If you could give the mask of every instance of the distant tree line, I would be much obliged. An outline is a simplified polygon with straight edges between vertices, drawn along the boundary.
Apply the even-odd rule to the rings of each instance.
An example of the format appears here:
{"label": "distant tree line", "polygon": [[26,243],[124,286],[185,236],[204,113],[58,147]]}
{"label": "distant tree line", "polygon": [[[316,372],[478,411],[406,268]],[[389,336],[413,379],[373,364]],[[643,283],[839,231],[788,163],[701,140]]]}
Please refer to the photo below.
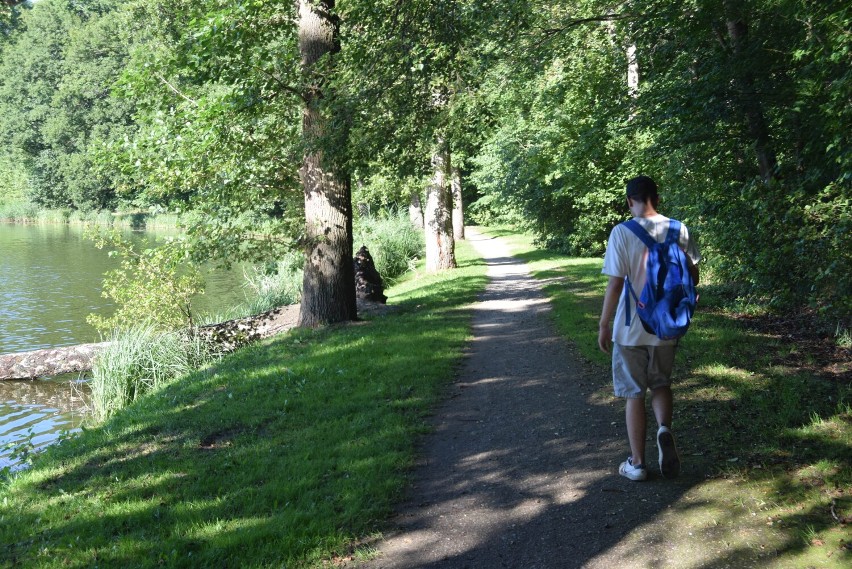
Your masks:
{"label": "distant tree line", "polygon": [[851,223],[852,137],[852,7],[844,1],[772,0],[518,1],[514,0],[301,0],[296,2],[220,0],[41,0],[35,4],[4,2],[0,47],[0,202],[21,198],[49,208],[99,209],[160,207],[185,213],[197,256],[260,259],[300,246],[306,253],[304,324],[354,318],[354,302],[350,294],[353,207],[411,206],[427,228],[431,269],[453,267],[451,208],[467,198],[466,215],[479,222],[518,222],[534,230],[545,244],[571,254],[601,255],[609,230],[627,214],[622,195],[625,180],[641,172],[655,177],[662,188],[665,212],[686,221],[698,234],[712,277],[737,293],[779,306],[812,305],[843,320],[852,313],[852,249],[846,243]]}

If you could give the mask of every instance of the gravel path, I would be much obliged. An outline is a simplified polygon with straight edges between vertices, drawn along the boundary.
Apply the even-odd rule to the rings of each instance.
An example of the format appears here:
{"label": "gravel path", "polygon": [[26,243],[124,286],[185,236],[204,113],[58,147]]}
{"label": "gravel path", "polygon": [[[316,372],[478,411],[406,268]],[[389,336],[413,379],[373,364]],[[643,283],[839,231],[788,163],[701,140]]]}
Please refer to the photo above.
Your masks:
{"label": "gravel path", "polygon": [[[378,549],[379,557],[361,566],[373,568],[523,568],[645,566],[666,558],[667,550],[662,526],[647,535],[657,543],[643,554],[641,564],[627,563],[620,555],[636,556],[636,540],[624,538],[677,500],[696,480],[687,472],[675,481],[665,481],[653,473],[648,483],[633,483],[616,475],[618,464],[628,455],[621,403],[610,397],[609,372],[583,362],[566,341],[557,335],[549,318],[550,306],[524,264],[511,257],[504,243],[469,230],[468,239],[483,256],[489,268],[490,285],[475,308],[472,341],[456,382],[434,418],[435,431],[424,443],[409,496]],[[655,447],[649,445],[649,462],[656,458]]]}

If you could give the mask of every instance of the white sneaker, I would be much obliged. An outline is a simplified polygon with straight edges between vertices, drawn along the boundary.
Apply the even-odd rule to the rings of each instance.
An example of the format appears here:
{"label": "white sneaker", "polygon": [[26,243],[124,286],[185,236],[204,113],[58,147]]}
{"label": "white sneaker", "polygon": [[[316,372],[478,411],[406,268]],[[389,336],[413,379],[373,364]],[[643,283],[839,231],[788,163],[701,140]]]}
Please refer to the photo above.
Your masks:
{"label": "white sneaker", "polygon": [[663,426],[659,428],[657,435],[657,443],[659,455],[659,464],[661,473],[664,478],[674,478],[678,476],[680,469],[680,457],[675,442],[675,438],[668,427]]}
{"label": "white sneaker", "polygon": [[632,465],[632,457],[629,457],[625,462],[621,463],[619,470],[619,474],[633,481],[644,481],[647,477],[647,471],[644,465],[636,466]]}

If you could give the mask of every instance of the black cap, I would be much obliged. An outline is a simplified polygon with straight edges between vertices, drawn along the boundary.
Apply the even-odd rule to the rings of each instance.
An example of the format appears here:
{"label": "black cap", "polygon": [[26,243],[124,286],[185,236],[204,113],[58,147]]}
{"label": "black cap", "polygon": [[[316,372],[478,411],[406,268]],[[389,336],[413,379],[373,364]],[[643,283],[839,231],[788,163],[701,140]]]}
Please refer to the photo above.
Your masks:
{"label": "black cap", "polygon": [[642,175],[628,180],[626,187],[626,195],[629,197],[635,197],[639,198],[643,201],[650,197],[656,197],[658,194],[657,186],[653,179],[647,176]]}

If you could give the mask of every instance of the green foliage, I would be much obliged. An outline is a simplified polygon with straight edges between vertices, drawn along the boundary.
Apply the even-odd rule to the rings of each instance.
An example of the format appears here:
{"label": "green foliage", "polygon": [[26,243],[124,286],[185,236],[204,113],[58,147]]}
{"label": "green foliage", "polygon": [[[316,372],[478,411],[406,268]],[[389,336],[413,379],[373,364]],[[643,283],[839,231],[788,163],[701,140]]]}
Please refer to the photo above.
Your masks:
{"label": "green foliage", "polygon": [[362,216],[356,219],[354,230],[354,247],[356,251],[363,245],[367,245],[376,267],[387,287],[391,285],[413,269],[417,261],[423,258],[425,246],[422,231],[416,229],[411,223],[406,212],[390,210],[375,216]]}
{"label": "green foliage", "polygon": [[92,152],[102,139],[122,136],[130,122],[134,104],[111,97],[111,87],[125,63],[133,38],[114,3],[93,2],[84,4],[59,0],[43,0],[25,13],[20,28],[13,33],[0,61],[0,131],[8,145],[5,151],[14,154],[18,165],[28,173],[27,198],[43,207],[71,207],[87,210],[115,206],[112,180],[93,169]]}
{"label": "green foliage", "polygon": [[25,168],[23,168],[19,160],[9,154],[4,155],[0,155],[0,207],[12,204],[19,204],[27,201],[27,192],[29,185],[28,174]]}
{"label": "green foliage", "polygon": [[[469,209],[481,220],[511,220],[517,211],[543,242],[556,249],[589,255],[601,254],[610,228],[626,216],[622,195],[625,180],[642,172],[656,178],[662,190],[662,213],[684,220],[699,237],[709,268],[718,279],[735,283],[739,293],[775,307],[809,303],[844,320],[850,313],[852,254],[842,241],[850,229],[849,208],[852,186],[849,135],[852,117],[846,94],[852,77],[848,41],[852,12],[843,2],[805,3],[792,0],[738,4],[740,12],[730,12],[731,2],[702,2],[689,5],[663,0],[627,3],[620,13],[611,13],[609,3],[591,0],[566,11],[557,5],[541,9],[533,32],[505,46],[501,63],[492,67],[482,88],[482,99],[495,121],[473,162],[472,178],[483,197]],[[626,84],[627,47],[635,46],[640,76],[639,90],[631,95]],[[747,34],[735,44],[728,31],[729,20],[744,23]],[[758,168],[758,153],[774,164],[767,182]]]}
{"label": "green foliage", "polygon": [[108,344],[97,355],[93,366],[88,403],[95,421],[101,422],[127,406],[175,379],[188,374],[215,360],[218,356],[213,346],[199,336],[186,331],[164,332],[149,324],[131,324],[107,337]]}
{"label": "green foliage", "polygon": [[158,247],[139,250],[132,242],[125,240],[116,229],[88,232],[98,248],[111,247],[110,255],[120,259],[120,267],[105,274],[102,295],[116,304],[115,314],[107,318],[93,313],[87,318],[88,322],[102,332],[127,329],[145,322],[158,332],[192,328],[193,324],[191,299],[203,290],[202,282],[198,269],[189,259],[186,250],[186,243],[182,240],[171,240]]}

